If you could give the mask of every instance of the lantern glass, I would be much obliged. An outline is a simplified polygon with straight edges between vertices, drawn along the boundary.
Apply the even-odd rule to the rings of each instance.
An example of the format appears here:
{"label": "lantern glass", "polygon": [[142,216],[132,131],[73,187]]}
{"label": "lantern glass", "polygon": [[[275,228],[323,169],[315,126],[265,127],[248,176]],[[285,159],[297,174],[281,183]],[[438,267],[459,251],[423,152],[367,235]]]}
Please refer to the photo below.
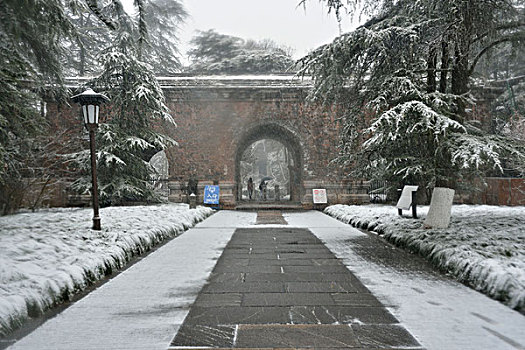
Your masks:
{"label": "lantern glass", "polygon": [[82,108],[84,119],[84,123],[87,124],[93,124],[97,125],[99,121],[99,106],[97,105],[89,104],[87,105],[83,105]]}

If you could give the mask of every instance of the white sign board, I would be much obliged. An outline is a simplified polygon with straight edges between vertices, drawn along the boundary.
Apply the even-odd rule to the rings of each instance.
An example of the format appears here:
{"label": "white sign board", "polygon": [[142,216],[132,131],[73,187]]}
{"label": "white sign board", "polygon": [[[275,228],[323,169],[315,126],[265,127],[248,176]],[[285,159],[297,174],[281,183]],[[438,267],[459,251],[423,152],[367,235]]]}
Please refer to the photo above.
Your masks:
{"label": "white sign board", "polygon": [[327,198],[326,189],[313,189],[313,203],[316,204],[326,204],[327,202]]}
{"label": "white sign board", "polygon": [[400,198],[396,206],[399,209],[405,210],[409,210],[410,207],[412,203],[412,192],[416,192],[418,190],[418,186],[405,185],[402,191],[401,197]]}

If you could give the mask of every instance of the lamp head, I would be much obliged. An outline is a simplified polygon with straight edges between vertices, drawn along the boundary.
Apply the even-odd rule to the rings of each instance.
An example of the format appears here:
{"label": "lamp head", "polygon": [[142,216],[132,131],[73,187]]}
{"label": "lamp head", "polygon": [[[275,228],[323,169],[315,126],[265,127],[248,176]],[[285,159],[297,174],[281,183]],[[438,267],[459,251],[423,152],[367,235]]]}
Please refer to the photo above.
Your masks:
{"label": "lamp head", "polygon": [[99,106],[103,103],[109,101],[109,98],[103,94],[97,93],[90,88],[80,94],[76,95],[72,97],[73,102],[79,103],[81,105],[84,119],[85,126],[94,126],[98,125],[99,121]]}

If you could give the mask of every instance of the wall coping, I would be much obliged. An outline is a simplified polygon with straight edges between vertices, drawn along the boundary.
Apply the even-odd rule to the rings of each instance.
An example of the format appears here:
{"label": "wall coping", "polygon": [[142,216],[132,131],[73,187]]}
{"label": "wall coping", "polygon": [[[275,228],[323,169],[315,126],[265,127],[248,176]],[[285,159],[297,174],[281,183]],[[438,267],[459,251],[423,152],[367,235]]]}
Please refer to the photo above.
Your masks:
{"label": "wall coping", "polygon": [[[310,88],[313,84],[312,78],[308,76],[304,77],[289,73],[287,74],[251,75],[196,75],[178,74],[171,76],[162,76],[156,77],[162,89],[214,88],[230,88],[245,89],[250,88],[254,89],[267,88]],[[70,88],[77,88],[93,78],[91,77],[66,77],[66,85]]]}

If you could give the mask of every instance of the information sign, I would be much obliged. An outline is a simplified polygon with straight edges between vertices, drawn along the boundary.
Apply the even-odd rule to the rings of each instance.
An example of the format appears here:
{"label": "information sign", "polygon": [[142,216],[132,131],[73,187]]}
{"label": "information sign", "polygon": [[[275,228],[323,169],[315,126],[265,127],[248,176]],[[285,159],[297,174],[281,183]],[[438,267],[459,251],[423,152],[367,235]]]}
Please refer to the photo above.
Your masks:
{"label": "information sign", "polygon": [[416,192],[418,190],[418,186],[409,185],[405,185],[403,188],[400,199],[399,198],[397,205],[395,206],[399,209],[405,210],[409,210],[409,209],[412,204],[412,192]]}
{"label": "information sign", "polygon": [[204,189],[204,204],[219,204],[219,194],[220,192],[219,185],[206,185]]}
{"label": "information sign", "polygon": [[326,204],[327,202],[327,198],[326,189],[313,189],[313,203],[316,204]]}

